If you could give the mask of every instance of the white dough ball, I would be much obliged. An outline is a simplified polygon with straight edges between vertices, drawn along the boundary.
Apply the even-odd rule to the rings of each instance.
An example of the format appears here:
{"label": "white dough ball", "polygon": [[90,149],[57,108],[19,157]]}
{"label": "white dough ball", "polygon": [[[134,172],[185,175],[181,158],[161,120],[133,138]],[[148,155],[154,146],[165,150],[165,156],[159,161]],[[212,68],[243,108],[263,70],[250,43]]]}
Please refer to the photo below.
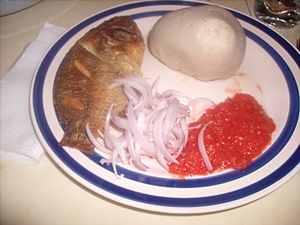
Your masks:
{"label": "white dough ball", "polygon": [[208,80],[223,79],[228,77],[237,72],[243,60],[246,46],[246,41],[244,31],[237,19],[227,10],[217,6],[208,6],[198,6],[186,8],[171,12],[161,17],[153,27],[149,34],[148,41],[150,52],[157,58],[172,69],[181,71],[186,74],[194,76],[201,80]]}

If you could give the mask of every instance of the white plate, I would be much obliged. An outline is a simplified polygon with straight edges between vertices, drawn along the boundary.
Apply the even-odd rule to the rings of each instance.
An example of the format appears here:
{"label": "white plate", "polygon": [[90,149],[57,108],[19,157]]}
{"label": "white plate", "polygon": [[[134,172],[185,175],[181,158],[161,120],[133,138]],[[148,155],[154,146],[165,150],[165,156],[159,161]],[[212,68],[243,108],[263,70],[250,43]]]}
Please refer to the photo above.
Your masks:
{"label": "white plate", "polygon": [[24,1],[10,0],[1,0],[0,3],[0,16],[3,16],[20,11],[21,10],[26,9],[42,1],[43,0],[28,0]]}
{"label": "white plate", "polygon": [[98,151],[92,156],[88,156],[77,150],[60,147],[58,143],[62,136],[63,132],[55,114],[52,96],[54,80],[59,66],[65,55],[75,42],[89,30],[110,18],[119,15],[129,15],[133,17],[141,30],[146,41],[150,28],[160,16],[170,11],[189,6],[207,4],[202,2],[180,1],[140,1],[115,7],[98,13],[82,21],[67,31],[50,49],[42,61],[38,69],[32,86],[31,101],[31,110],[34,126],[41,142],[48,153],[63,170],[81,184],[101,195],[118,202],[141,209],[153,211],[184,214],[212,212],[232,208],[248,203],[264,196],[282,185],[293,175],[299,171],[300,150],[299,145],[300,136],[299,121],[299,86],[300,80],[299,67],[300,59],[299,52],[288,42],[284,38],[256,20],[236,11],[230,10],[239,20],[245,30],[247,41],[246,56],[238,75],[222,81],[206,82],[199,81],[169,69],[160,63],[146,50],[144,61],[142,68],[145,75],[151,81],[160,76],[160,89],[172,88],[177,89],[192,97],[207,97],[219,102],[238,91],[251,94],[261,103],[267,112],[275,121],[277,128],[273,136],[272,145],[244,171],[226,171],[220,174],[205,176],[199,176],[183,179],[178,179],[165,171],[152,161],[146,162],[152,169],[144,173],[129,166],[119,165],[117,170],[125,175],[121,180],[116,178],[109,165],[102,166],[98,162],[104,156]]}

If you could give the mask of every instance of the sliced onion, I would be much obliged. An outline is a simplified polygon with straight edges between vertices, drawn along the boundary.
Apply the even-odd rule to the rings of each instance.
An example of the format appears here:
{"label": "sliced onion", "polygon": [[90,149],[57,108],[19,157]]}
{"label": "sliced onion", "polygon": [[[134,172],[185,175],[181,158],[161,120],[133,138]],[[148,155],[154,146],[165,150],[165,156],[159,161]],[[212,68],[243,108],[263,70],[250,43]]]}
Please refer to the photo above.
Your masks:
{"label": "sliced onion", "polygon": [[191,100],[188,104],[188,105],[190,109],[190,115],[191,119],[196,120],[204,113],[207,109],[215,106],[215,103],[209,99],[205,98],[198,98]]}
{"label": "sliced onion", "polygon": [[103,144],[99,141],[98,140],[92,133],[91,129],[90,128],[89,123],[87,123],[86,126],[86,132],[89,139],[95,147],[99,150],[105,151],[105,153],[110,154],[111,154],[111,151],[109,151],[106,149],[104,144]]}
{"label": "sliced onion", "polygon": [[114,114],[116,113],[112,113],[111,115],[111,119],[110,117],[112,123],[116,125],[114,126],[116,126],[122,129],[128,129],[128,121],[125,119],[116,115]]}
{"label": "sliced onion", "polygon": [[132,104],[129,102],[127,106],[127,112],[128,122],[129,128],[133,135],[135,139],[140,145],[141,146],[143,146],[143,149],[150,154],[152,154],[152,145],[146,140],[145,136],[143,136],[142,132],[138,129],[136,120],[133,109]]}
{"label": "sliced onion", "polygon": [[163,140],[163,128],[164,130],[163,124],[163,120],[165,116],[166,112],[166,110],[162,110],[154,122],[153,129],[154,130],[153,134],[153,138],[155,145],[155,146],[160,153],[162,153],[163,156],[167,162],[177,162],[170,154],[167,150],[167,148]]}
{"label": "sliced onion", "polygon": [[[147,170],[148,168],[142,161],[142,157],[148,157],[155,158],[161,166],[167,170],[169,163],[178,163],[176,159],[185,147],[188,137],[188,131],[187,118],[189,117],[191,108],[195,113],[195,108],[199,108],[198,104],[210,106],[209,102],[202,99],[192,100],[180,92],[173,90],[166,90],[161,94],[157,92],[158,79],[150,86],[142,77],[130,77],[122,79],[117,79],[108,87],[111,88],[122,86],[124,92],[128,99],[128,103],[125,109],[125,117],[118,117],[113,111],[113,104],[109,109],[105,120],[105,124],[103,132],[99,131],[100,137],[94,137],[91,132],[88,125],[86,129],[89,137],[92,142],[98,149],[101,145],[97,138],[103,138],[104,145],[110,150],[110,158],[106,160],[102,160],[102,163],[111,163],[113,170],[117,177],[122,177],[117,172],[117,163],[121,162],[124,164],[131,163],[137,168],[141,170]],[[114,136],[110,128],[112,124],[121,132],[119,137]],[[212,169],[210,162],[205,159],[209,169]],[[203,140],[199,139],[199,145],[203,145]],[[205,128],[208,124],[201,130],[202,136]],[[207,157],[205,154],[201,153],[202,157]]]}
{"label": "sliced onion", "polygon": [[137,104],[139,100],[139,97],[133,88],[132,88],[128,85],[124,85],[125,88],[123,89],[126,96],[127,96],[128,100],[134,102],[134,104]]}
{"label": "sliced onion", "polygon": [[207,123],[200,131],[198,137],[198,148],[202,157],[207,170],[210,171],[214,170],[213,169],[212,165],[207,154],[207,153],[204,143],[204,133],[206,129],[212,122],[211,121]]}
{"label": "sliced onion", "polygon": [[128,145],[127,145],[129,153],[129,154],[131,157],[132,162],[135,166],[137,168],[144,171],[148,170],[148,167],[141,162],[141,154],[140,156],[141,151],[141,147],[136,142],[134,143],[132,136],[132,135],[128,129],[127,131],[126,129],[125,134],[127,141]]}
{"label": "sliced onion", "polygon": [[153,83],[151,87],[152,91],[152,95],[155,96],[159,95],[158,91],[157,90],[158,88],[159,76]]}

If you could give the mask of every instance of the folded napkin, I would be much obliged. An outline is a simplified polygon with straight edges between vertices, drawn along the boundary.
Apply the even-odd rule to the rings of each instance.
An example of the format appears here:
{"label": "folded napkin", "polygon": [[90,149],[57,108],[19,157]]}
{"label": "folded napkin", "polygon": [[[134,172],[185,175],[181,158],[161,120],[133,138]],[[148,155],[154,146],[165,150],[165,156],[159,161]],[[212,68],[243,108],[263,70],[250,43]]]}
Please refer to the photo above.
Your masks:
{"label": "folded napkin", "polygon": [[0,82],[0,132],[0,159],[13,160],[33,165],[38,163],[44,154],[44,151],[37,138],[33,129],[30,116],[29,107],[29,95],[31,83],[36,69],[40,61],[50,46],[64,31],[65,29],[46,23],[35,40],[28,45],[18,60]]}

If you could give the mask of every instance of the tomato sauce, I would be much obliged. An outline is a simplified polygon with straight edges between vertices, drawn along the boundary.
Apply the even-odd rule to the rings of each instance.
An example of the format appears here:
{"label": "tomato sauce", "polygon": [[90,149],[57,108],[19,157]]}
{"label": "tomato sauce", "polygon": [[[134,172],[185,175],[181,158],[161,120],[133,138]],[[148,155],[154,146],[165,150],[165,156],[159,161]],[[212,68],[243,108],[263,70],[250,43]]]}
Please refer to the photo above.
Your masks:
{"label": "tomato sauce", "polygon": [[[182,176],[199,175],[203,175],[226,169],[244,169],[248,167],[256,157],[260,155],[263,151],[271,142],[271,135],[275,129],[275,125],[272,119],[266,115],[265,111],[252,96],[239,93],[234,96],[217,105],[213,108],[206,111],[197,122],[189,124],[189,134],[187,144],[183,151],[177,158],[179,164],[173,163],[169,165],[169,172]],[[205,148],[213,168],[210,172],[206,168],[198,148],[197,140],[201,128],[210,121],[212,121],[206,128],[203,136]]]}

